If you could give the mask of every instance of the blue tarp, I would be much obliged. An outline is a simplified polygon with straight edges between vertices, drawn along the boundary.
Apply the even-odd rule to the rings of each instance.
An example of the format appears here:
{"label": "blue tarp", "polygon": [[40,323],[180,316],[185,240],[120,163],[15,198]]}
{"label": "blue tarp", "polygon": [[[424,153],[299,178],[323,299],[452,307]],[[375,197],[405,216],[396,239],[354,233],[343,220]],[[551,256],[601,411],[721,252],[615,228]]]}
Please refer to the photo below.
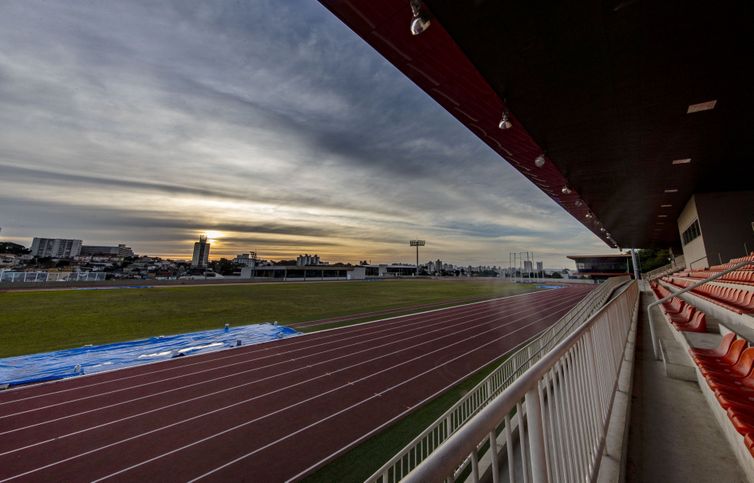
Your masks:
{"label": "blue tarp", "polygon": [[269,323],[265,323],[167,336],[161,336],[145,339],[111,344],[86,346],[79,348],[0,359],[0,385],[7,385],[11,386],[60,379],[85,374],[89,374],[153,362],[186,355],[214,351],[237,346],[239,339],[242,345],[247,345],[285,338],[300,334],[294,329]]}

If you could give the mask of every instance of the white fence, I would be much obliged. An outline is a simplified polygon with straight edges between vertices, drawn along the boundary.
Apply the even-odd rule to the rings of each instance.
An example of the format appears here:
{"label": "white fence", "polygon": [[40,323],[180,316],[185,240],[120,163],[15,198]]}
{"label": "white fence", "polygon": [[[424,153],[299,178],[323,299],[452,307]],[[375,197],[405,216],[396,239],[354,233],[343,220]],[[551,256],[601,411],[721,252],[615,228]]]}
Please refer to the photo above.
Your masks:
{"label": "white fence", "polygon": [[653,270],[642,274],[642,279],[649,281],[685,268],[685,259],[683,255],[674,258],[671,263]]}
{"label": "white fence", "polygon": [[5,283],[21,283],[25,282],[30,283],[63,282],[88,281],[104,281],[106,278],[106,273],[102,272],[46,272],[48,271],[26,272],[0,271],[0,282]]}
{"label": "white fence", "polygon": [[526,483],[595,481],[605,444],[605,436],[630,328],[637,314],[639,289],[635,281],[620,289],[620,293],[544,356],[430,455],[404,479],[410,482],[452,481],[465,475],[462,469],[470,463],[469,477],[475,482],[491,475],[493,483],[522,481]]}
{"label": "white fence", "polygon": [[[619,286],[629,281],[629,277],[614,277],[606,281],[588,295],[556,323],[548,329],[526,343],[431,425],[420,434],[369,478],[368,482],[390,483],[399,481],[404,477],[484,407],[568,335],[578,327],[592,314],[606,303],[611,293]],[[458,474],[464,470],[469,460],[455,470]]]}

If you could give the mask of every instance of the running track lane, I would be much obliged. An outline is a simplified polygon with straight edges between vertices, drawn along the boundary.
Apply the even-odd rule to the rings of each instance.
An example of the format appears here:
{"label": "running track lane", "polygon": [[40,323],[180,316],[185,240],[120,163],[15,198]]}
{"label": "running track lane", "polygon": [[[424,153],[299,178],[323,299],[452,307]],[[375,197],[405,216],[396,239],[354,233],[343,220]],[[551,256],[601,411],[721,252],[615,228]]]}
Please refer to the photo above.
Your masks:
{"label": "running track lane", "polygon": [[299,478],[337,456],[556,321],[594,287],[580,286],[527,294],[393,318],[266,343],[0,393],[0,481],[90,481],[102,479],[125,481],[156,479],[167,481],[213,480],[280,481]]}

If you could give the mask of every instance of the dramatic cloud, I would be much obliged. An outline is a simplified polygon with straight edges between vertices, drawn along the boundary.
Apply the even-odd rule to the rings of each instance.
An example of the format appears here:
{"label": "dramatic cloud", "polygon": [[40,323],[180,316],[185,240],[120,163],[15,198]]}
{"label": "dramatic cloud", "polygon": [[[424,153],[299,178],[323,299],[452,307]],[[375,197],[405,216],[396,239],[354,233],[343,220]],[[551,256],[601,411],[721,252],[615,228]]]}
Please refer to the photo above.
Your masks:
{"label": "dramatic cloud", "polygon": [[413,255],[406,242],[412,237],[429,240],[423,255],[459,263],[507,264],[509,251],[533,250],[550,266],[565,266],[565,252],[606,251],[606,247],[317,3],[312,1],[192,2],[110,2],[17,0],[0,2],[0,162],[0,224],[3,238],[29,244],[32,236],[71,236],[96,244],[126,242],[142,253],[187,257],[198,233],[212,230],[217,236],[212,256],[228,256],[253,249],[270,258],[286,258],[304,252],[318,252],[325,260],[409,261]]}

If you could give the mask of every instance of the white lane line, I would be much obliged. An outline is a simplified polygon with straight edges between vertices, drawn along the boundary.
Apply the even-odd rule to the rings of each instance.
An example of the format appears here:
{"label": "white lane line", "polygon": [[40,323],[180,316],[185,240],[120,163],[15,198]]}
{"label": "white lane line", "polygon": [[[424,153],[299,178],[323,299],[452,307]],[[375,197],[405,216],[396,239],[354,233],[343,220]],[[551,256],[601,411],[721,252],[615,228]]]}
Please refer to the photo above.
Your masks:
{"label": "white lane line", "polygon": [[[367,348],[363,350],[306,366],[296,368],[287,372],[279,373],[260,379],[244,383],[203,395],[180,401],[122,418],[54,437],[0,453],[1,456],[17,452],[58,440],[80,434],[131,419],[143,416],[183,404],[201,399],[225,392],[231,391],[254,384],[311,368],[318,365],[329,363],[342,358],[351,357],[360,353],[369,351],[392,345],[393,343],[389,343]],[[466,332],[471,328],[478,326],[480,321],[476,321],[463,329],[433,339],[427,340],[381,356],[344,367],[334,372],[339,372],[389,356],[429,343],[461,333]],[[21,428],[10,430],[0,434],[1,435],[46,424],[52,422],[96,411],[104,408],[99,408],[88,411],[85,411],[77,414],[65,416],[51,420],[34,424]],[[454,326],[463,325],[463,323],[458,323],[450,326],[446,326],[432,331],[408,338],[402,340],[407,340],[431,333],[446,329]],[[289,388],[318,379],[323,376],[318,376],[284,388],[285,389]],[[131,402],[151,396],[151,395],[129,401],[120,402],[106,407],[112,407]],[[517,320],[495,327],[498,329],[520,322],[521,318]],[[502,316],[506,318],[515,314],[507,314]],[[493,316],[488,316],[479,320],[486,320]],[[325,375],[330,375],[333,373],[328,373]],[[557,304],[558,307],[563,304]],[[497,319],[493,318],[493,322],[499,318]],[[205,382],[196,384],[204,384]],[[489,321],[483,323],[489,323]]]}
{"label": "white lane line", "polygon": [[[318,340],[336,339],[344,333],[348,335],[357,334],[366,335],[377,331],[370,332],[370,324],[380,323],[380,329],[384,328],[388,330],[401,322],[400,319],[411,318],[440,311],[447,311],[452,312],[459,308],[486,303],[490,304],[491,308],[497,306],[499,302],[514,298],[528,296],[539,298],[538,295],[547,293],[554,289],[549,289],[541,291],[510,295],[481,301],[447,307],[363,322],[345,327],[334,328],[300,335],[293,339],[283,339],[292,341],[284,346],[289,347],[308,343],[311,339]],[[175,370],[193,366],[212,363],[222,360],[240,357],[273,349],[269,344],[277,343],[281,341],[271,341],[233,350],[234,354],[218,357],[210,357],[215,354],[202,354],[191,357],[206,357],[206,359],[195,362],[172,366],[168,368],[125,376],[76,387],[0,402],[0,406],[92,387]],[[12,394],[16,391],[33,390],[36,386],[29,386],[9,390],[3,394]],[[77,379],[101,376],[108,373],[98,373],[81,376]],[[157,361],[140,367],[146,367],[155,364],[164,364],[172,361]],[[71,380],[62,380],[47,383],[51,385]],[[130,369],[119,369],[124,372]],[[339,330],[342,334],[334,333]]]}
{"label": "white lane line", "polygon": [[[424,324],[425,327],[430,327],[454,317],[455,314],[445,314],[434,320],[439,322],[427,325],[425,320],[419,320],[398,326],[370,332],[354,336],[331,340],[318,344],[310,345],[287,351],[262,356],[200,370],[145,383],[127,386],[121,388],[80,397],[25,410],[18,411],[0,416],[0,420],[64,405],[132,390],[147,386],[160,385],[172,380],[181,379],[215,371],[224,370],[234,366],[243,365],[266,359],[280,357],[307,350],[331,344],[338,344],[342,342],[387,332],[392,330]],[[484,313],[493,312],[497,307],[484,308]],[[374,339],[365,339],[365,343]],[[296,359],[287,359],[288,362]],[[467,318],[473,316],[468,314]],[[393,335],[398,335],[404,331]]]}
{"label": "white lane line", "polygon": [[[439,366],[433,367],[383,390],[358,402],[325,417],[261,447],[247,453],[189,481],[191,483],[201,479],[236,463],[285,440],[361,405],[373,399],[381,397],[386,393],[393,390],[455,361],[509,336],[512,333],[518,332],[524,328],[539,322],[538,321],[499,337],[449,360]],[[106,479],[113,477],[154,461],[191,447],[274,415],[291,408],[305,403],[335,390],[331,390],[291,405],[227,429],[221,432],[175,449],[142,462],[123,469],[95,480],[91,483],[97,483]],[[405,362],[358,379],[352,382],[360,382],[414,360]],[[433,352],[441,351],[448,347],[444,347]]]}
{"label": "white lane line", "polygon": [[[283,411],[300,405],[304,403],[344,388],[349,387],[353,384],[401,366],[423,358],[435,353],[447,350],[449,348],[498,329],[495,327],[421,355],[386,368],[319,394],[241,424],[169,452],[150,459],[110,475],[105,478],[115,475],[192,446],[221,435]],[[228,405],[157,428],[69,457],[10,477],[0,481],[0,483],[21,477],[112,447],[167,429],[226,410],[287,389],[302,384],[298,383],[293,385],[275,390],[265,394],[256,396]],[[499,338],[480,346],[464,354],[466,355],[517,332],[540,322],[539,320],[510,332]],[[314,379],[326,377],[322,375]]]}
{"label": "white lane line", "polygon": [[[349,347],[371,343],[381,339],[390,338],[413,331],[408,330],[401,333],[390,334],[369,340],[325,350],[298,358],[261,366],[212,379],[205,380],[159,392],[150,394],[76,413],[1,432],[0,436],[74,417],[79,416],[157,396],[199,385],[216,382],[216,381],[300,360],[306,358],[313,357],[330,352],[339,351]],[[400,339],[406,341],[462,325],[466,326],[463,330],[454,332],[443,337],[459,333],[484,323],[502,319],[530,311],[528,310],[520,310],[501,315],[497,314],[491,314],[475,318],[471,323],[463,322],[448,324],[441,322],[425,326],[442,325],[442,327]],[[230,390],[243,387],[254,383],[293,373],[319,365],[329,363],[344,358],[388,346],[393,345],[394,341],[386,344],[371,346],[361,350],[305,366],[300,366],[291,370],[256,380],[248,381],[246,383],[205,395],[187,400],[191,401]],[[0,456],[33,446],[29,446],[0,453]],[[456,320],[465,320],[476,316],[472,314]],[[67,435],[50,439],[44,442],[67,436]],[[516,321],[498,326],[504,327]],[[175,405],[172,404],[159,409],[163,409]],[[429,341],[439,340],[436,338]],[[75,434],[82,432],[78,430]],[[147,414],[151,411],[140,414]]]}

